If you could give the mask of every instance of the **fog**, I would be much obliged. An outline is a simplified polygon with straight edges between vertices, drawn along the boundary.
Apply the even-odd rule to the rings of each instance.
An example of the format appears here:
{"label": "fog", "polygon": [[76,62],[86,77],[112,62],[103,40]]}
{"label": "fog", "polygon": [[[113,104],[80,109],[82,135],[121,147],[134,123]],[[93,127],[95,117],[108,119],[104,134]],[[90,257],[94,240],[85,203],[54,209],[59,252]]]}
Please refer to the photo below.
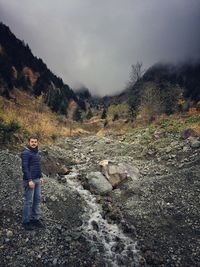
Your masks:
{"label": "fog", "polygon": [[53,72],[72,88],[76,88],[84,85],[94,94],[102,95],[114,94],[124,89],[129,79],[132,63],[142,62],[145,69],[157,62],[178,62],[183,60],[200,58],[200,39],[199,35],[200,15],[200,0],[194,0],[124,0],[46,0],[37,0],[33,1],[23,0],[0,0],[0,20],[8,26],[15,35],[29,45],[34,55],[41,58]]}

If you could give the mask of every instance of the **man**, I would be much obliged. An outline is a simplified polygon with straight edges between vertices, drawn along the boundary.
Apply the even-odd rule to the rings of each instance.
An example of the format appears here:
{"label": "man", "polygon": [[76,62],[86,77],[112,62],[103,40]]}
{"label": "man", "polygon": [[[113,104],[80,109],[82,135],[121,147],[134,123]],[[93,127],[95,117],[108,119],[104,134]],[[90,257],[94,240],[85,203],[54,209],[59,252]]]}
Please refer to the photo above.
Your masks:
{"label": "man", "polygon": [[28,144],[23,151],[21,156],[22,158],[23,183],[24,191],[24,201],[23,210],[22,223],[23,227],[27,230],[32,230],[35,228],[32,226],[43,228],[41,227],[45,227],[39,219],[39,207],[41,199],[41,187],[44,183],[42,176],[41,170],[40,157],[38,151],[38,139],[34,136],[30,136]]}

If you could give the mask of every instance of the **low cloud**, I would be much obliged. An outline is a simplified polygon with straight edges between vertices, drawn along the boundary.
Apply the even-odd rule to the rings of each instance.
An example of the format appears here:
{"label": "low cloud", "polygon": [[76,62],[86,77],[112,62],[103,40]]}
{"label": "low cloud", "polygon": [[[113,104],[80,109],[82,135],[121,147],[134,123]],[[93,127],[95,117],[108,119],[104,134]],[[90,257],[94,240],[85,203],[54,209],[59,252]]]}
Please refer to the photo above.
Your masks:
{"label": "low cloud", "polygon": [[177,62],[190,58],[200,58],[200,40],[199,35],[200,15],[200,0],[171,0],[167,1],[161,0],[101,0],[61,0],[55,1],[51,0],[35,1],[0,0],[0,17],[3,23],[7,24],[16,36],[28,43],[35,56],[41,57],[51,70],[73,88],[83,84],[89,88],[93,94],[105,95],[117,93],[124,88],[129,78],[131,65],[140,60],[146,68],[159,61]]}

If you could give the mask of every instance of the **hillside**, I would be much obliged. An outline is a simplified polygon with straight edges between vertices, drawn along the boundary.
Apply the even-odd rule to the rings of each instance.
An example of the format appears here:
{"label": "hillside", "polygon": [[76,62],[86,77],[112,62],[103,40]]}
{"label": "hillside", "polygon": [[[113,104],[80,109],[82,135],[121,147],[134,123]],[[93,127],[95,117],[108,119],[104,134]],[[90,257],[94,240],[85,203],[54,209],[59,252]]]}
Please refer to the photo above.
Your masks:
{"label": "hillside", "polygon": [[49,70],[45,63],[41,59],[36,57],[32,54],[31,50],[27,44],[15,37],[8,27],[2,23],[0,23],[0,95],[3,96],[9,97],[14,88],[17,88],[35,96],[39,96],[43,93],[44,102],[54,111],[60,114],[66,114],[68,105],[71,99],[78,103],[78,100],[75,94],[69,86],[63,83],[62,79],[58,77],[53,73]]}
{"label": "hillside", "polygon": [[[137,80],[133,79],[128,88],[118,95],[114,96],[106,96],[102,98],[92,96],[88,88],[81,88],[75,92],[58,77],[50,71],[44,62],[33,55],[29,46],[22,41],[16,38],[9,28],[0,22],[0,105],[1,109],[0,114],[0,135],[1,143],[10,142],[12,136],[15,141],[22,142],[31,132],[36,134],[41,138],[45,140],[54,140],[63,135],[68,135],[72,133],[72,124],[73,126],[73,133],[78,132],[105,133],[113,130],[122,133],[133,130],[133,128],[148,125],[159,120],[159,116],[169,115],[173,114],[178,117],[182,117],[199,116],[200,105],[199,86],[199,80],[200,64],[197,62],[189,62],[177,65],[167,64],[156,64],[147,70],[144,74],[138,73]],[[195,125],[198,133],[198,126]],[[77,120],[80,124],[75,124]],[[32,122],[34,117],[34,125]]]}
{"label": "hillside", "polygon": [[104,102],[105,106],[116,105],[120,103],[128,103],[130,116],[134,119],[138,116],[146,117],[148,112],[150,121],[160,114],[172,114],[178,112],[182,113],[188,111],[190,107],[195,107],[199,108],[200,94],[200,65],[199,61],[190,61],[176,64],[159,63],[155,64],[148,69],[143,73],[140,62],[135,65],[132,65],[132,72],[130,77],[130,81],[126,89],[119,94],[111,97],[104,97]]}

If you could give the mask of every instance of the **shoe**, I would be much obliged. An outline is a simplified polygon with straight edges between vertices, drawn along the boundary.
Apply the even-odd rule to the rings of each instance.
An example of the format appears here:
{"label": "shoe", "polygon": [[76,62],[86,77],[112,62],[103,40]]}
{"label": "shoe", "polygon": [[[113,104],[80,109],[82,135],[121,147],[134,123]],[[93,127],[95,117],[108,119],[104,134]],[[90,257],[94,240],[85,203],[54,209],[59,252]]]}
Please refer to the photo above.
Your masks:
{"label": "shoe", "polygon": [[22,223],[23,228],[26,230],[31,231],[29,230],[34,230],[34,229],[30,223],[31,222],[26,222],[28,223]]}
{"label": "shoe", "polygon": [[39,228],[45,228],[45,225],[39,220],[31,219],[33,220],[30,220],[31,225]]}

